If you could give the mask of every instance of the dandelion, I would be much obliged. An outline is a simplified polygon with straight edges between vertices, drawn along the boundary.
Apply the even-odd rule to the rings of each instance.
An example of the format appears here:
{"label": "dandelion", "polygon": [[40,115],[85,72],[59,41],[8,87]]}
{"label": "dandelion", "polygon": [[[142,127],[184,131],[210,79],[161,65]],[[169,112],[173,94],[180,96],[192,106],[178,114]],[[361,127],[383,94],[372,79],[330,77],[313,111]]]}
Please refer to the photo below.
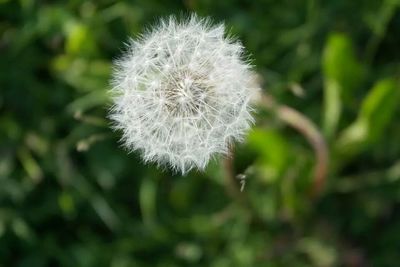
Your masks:
{"label": "dandelion", "polygon": [[130,40],[127,50],[115,64],[111,91],[114,103],[110,111],[110,117],[114,123],[114,128],[122,131],[122,143],[129,151],[140,151],[145,162],[154,162],[161,166],[168,166],[184,174],[193,168],[204,169],[211,158],[218,153],[227,154],[233,141],[241,141],[252,122],[251,109],[249,103],[254,87],[254,81],[250,65],[244,59],[244,49],[240,42],[226,35],[224,24],[212,25],[209,20],[193,15],[184,21],[172,17],[161,21],[153,28],[136,40]]}

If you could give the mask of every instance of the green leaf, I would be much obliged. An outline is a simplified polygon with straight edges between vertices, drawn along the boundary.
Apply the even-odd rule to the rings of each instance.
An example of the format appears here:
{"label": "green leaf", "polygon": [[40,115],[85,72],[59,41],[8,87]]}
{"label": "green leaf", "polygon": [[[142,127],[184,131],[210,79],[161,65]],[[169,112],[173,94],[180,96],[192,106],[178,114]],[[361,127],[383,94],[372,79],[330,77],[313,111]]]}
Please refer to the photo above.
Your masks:
{"label": "green leaf", "polygon": [[251,150],[252,150],[259,155],[259,162],[262,166],[265,171],[270,175],[267,176],[277,178],[285,169],[288,163],[289,154],[288,145],[280,133],[270,129],[260,129],[254,128],[250,133],[248,137],[248,144]]}
{"label": "green leaf", "polygon": [[332,79],[325,81],[324,104],[325,105],[324,109],[324,132],[327,137],[332,137],[336,131],[337,126],[340,118],[342,107],[342,103],[340,95],[342,88],[337,80]]}
{"label": "green leaf", "polygon": [[400,89],[398,85],[395,80],[391,79],[387,79],[377,82],[376,84],[372,89],[364,101],[361,110],[360,114],[360,118],[368,121],[370,127],[368,136],[370,141],[374,141],[380,138],[385,128],[389,123],[394,113],[395,109],[399,103]]}
{"label": "green leaf", "polygon": [[95,40],[93,36],[93,31],[87,27],[87,25],[81,23],[75,22],[71,22],[66,24],[66,28],[65,30],[67,34],[67,39],[65,45],[65,49],[68,54],[77,55],[85,55],[85,56],[94,54],[97,50],[96,44]]}
{"label": "green leaf", "polygon": [[355,55],[353,46],[351,40],[345,34],[339,33],[333,33],[329,37],[325,47],[322,61],[324,77],[324,129],[326,136],[331,137],[335,134],[340,118],[342,107],[342,102],[346,102],[350,100],[352,95],[352,91],[359,85],[362,80],[363,74],[363,70],[362,66],[358,61]]}
{"label": "green leaf", "polygon": [[324,75],[327,80],[333,80],[339,83],[345,91],[351,90],[358,86],[362,77],[363,72],[362,67],[355,55],[354,48],[352,42],[348,36],[342,33],[334,33],[330,35],[330,36],[325,47],[323,57],[323,69]]}
{"label": "green leaf", "polygon": [[39,183],[43,178],[43,171],[39,164],[33,156],[29,150],[24,147],[23,147],[18,151],[20,160],[22,166],[28,175],[32,180],[35,183]]}
{"label": "green leaf", "polygon": [[342,133],[338,141],[338,149],[341,154],[354,154],[361,150],[366,146],[380,140],[383,136],[384,131],[391,121],[396,108],[400,102],[400,88],[394,79],[383,79],[385,80],[378,81],[368,94],[364,100],[361,107],[357,120],[346,129]]}

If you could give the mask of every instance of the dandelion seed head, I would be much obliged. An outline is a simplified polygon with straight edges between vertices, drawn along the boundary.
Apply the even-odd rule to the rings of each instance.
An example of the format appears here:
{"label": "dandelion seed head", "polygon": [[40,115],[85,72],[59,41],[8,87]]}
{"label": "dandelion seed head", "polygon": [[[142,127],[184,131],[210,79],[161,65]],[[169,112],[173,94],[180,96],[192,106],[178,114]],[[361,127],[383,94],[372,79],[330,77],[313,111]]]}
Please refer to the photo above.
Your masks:
{"label": "dandelion seed head", "polygon": [[172,17],[162,20],[153,28],[136,40],[130,40],[127,51],[116,61],[113,75],[111,92],[113,96],[114,103],[110,111],[110,117],[114,123],[114,128],[122,131],[122,144],[131,151],[140,151],[144,160],[163,166],[167,165],[184,174],[193,168],[204,169],[211,158],[218,153],[226,154],[232,141],[241,141],[253,121],[249,101],[254,89],[254,81],[250,65],[244,59],[244,50],[240,42],[224,35],[225,29],[223,24],[213,26],[209,20],[193,15],[184,21]]}

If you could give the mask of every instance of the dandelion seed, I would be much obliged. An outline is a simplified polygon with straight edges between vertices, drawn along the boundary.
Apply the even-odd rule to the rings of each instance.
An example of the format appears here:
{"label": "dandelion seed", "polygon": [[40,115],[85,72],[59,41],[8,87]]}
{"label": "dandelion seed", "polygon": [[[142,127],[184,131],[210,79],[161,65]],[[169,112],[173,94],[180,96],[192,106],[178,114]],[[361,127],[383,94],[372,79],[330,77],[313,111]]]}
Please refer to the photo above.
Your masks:
{"label": "dandelion seed", "polygon": [[128,49],[116,63],[113,75],[111,92],[113,96],[114,104],[110,111],[110,117],[114,123],[114,128],[122,131],[122,141],[125,147],[131,151],[140,151],[145,162],[154,162],[163,166],[167,165],[184,174],[193,168],[204,169],[211,158],[218,153],[226,154],[232,141],[241,141],[253,121],[249,101],[254,88],[254,81],[250,65],[243,58],[244,51],[241,43],[224,35],[225,28],[223,24],[213,26],[209,20],[193,15],[185,20],[179,20],[173,17],[159,22],[156,26],[136,40],[131,40],[128,45]]}
{"label": "dandelion seed", "polygon": [[240,182],[239,180],[241,186],[240,187],[240,192],[243,192],[244,188],[246,184],[246,180],[247,176],[244,174],[239,174],[235,177],[240,180]]}

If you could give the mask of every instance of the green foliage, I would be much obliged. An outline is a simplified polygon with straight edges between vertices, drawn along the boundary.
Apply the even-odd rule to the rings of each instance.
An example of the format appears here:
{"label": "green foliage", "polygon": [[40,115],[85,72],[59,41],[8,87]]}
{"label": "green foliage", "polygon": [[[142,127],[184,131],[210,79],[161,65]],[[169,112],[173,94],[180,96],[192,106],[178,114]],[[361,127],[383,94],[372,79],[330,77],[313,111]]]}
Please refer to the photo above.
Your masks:
{"label": "green foliage", "polygon": [[358,152],[371,143],[375,143],[384,137],[384,131],[389,124],[391,123],[397,107],[400,102],[400,85],[396,80],[390,79],[386,79],[378,82],[376,84],[370,91],[363,102],[356,121],[346,128],[340,137],[337,143],[339,153],[344,154],[353,154]]}
{"label": "green foliage", "polygon": [[354,53],[354,49],[351,41],[348,36],[342,33],[334,33],[329,36],[326,45],[324,49],[323,62],[323,67],[324,73],[327,79],[336,81],[342,87],[345,92],[353,90],[359,83],[360,77],[362,73],[362,67],[356,58]]}
{"label": "green foliage", "polygon": [[[116,1],[112,0],[64,1],[0,0],[0,267],[73,266],[150,267],[199,266],[224,267],[333,266],[397,266],[400,261],[400,107],[400,0],[271,1],[221,0],[160,1],[155,0]],[[327,182],[322,194],[315,198],[311,197],[316,156],[304,135],[285,124],[273,109],[260,109],[256,112],[257,122],[244,143],[235,147],[233,162],[235,174],[246,182],[241,193],[241,179],[227,179],[227,171],[222,158],[216,158],[204,173],[194,171],[182,177],[143,163],[137,153],[128,153],[119,147],[119,134],[110,129],[106,111],[110,104],[107,92],[113,59],[119,56],[129,36],[135,36],[162,16],[190,11],[213,17],[217,21],[225,21],[230,31],[240,38],[250,54],[265,91],[278,102],[295,108],[321,128],[328,142],[330,154]]]}
{"label": "green foliage", "polygon": [[347,36],[341,33],[334,33],[329,36],[324,51],[323,60],[324,82],[325,90],[324,94],[325,108],[324,129],[327,136],[332,137],[335,133],[339,122],[342,109],[342,103],[346,100],[350,102],[352,94],[361,81],[363,72],[362,66],[356,58],[351,41]]}

